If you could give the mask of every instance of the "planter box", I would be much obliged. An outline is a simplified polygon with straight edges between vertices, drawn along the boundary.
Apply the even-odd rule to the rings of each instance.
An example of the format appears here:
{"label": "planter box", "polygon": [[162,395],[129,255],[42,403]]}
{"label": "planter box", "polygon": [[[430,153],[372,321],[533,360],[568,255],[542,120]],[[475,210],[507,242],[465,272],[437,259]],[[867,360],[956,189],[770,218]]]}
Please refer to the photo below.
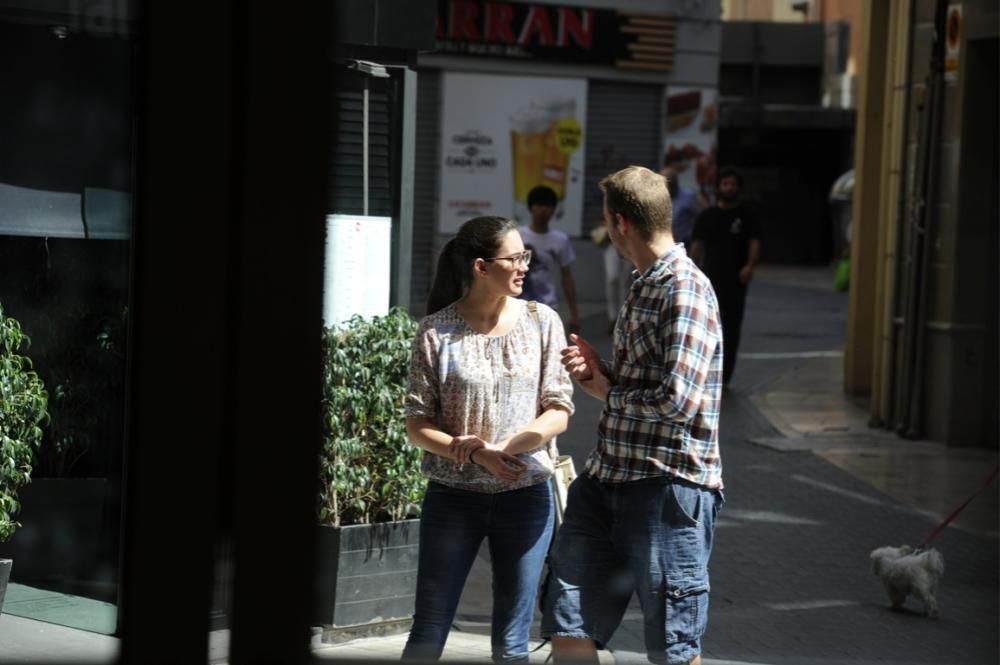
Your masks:
{"label": "planter box", "polygon": [[328,643],[344,641],[358,637],[383,635],[404,632],[410,628],[414,606],[419,540],[419,519],[396,522],[342,527],[319,527],[317,542],[317,574],[316,621],[322,628],[322,640]]}
{"label": "planter box", "polygon": [[0,557],[18,560],[14,581],[64,592],[85,595],[111,602],[116,600],[117,553],[119,522],[117,511],[117,497],[110,496],[111,484],[105,479],[65,479],[35,478],[19,490],[19,499],[23,507],[17,518],[22,525],[8,542],[0,544]]}
{"label": "planter box", "polygon": [[0,613],[2,611],[4,600],[6,593],[12,566],[12,559],[0,559]]}

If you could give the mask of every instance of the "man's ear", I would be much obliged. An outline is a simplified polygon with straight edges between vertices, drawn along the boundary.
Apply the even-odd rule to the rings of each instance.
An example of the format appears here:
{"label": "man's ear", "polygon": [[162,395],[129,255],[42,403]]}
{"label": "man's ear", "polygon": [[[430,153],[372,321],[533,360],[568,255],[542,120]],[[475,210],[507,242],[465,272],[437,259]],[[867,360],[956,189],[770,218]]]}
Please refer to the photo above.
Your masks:
{"label": "man's ear", "polygon": [[620,214],[615,212],[614,221],[617,230],[620,235],[625,235],[627,231],[631,229],[631,224],[628,223],[627,219]]}

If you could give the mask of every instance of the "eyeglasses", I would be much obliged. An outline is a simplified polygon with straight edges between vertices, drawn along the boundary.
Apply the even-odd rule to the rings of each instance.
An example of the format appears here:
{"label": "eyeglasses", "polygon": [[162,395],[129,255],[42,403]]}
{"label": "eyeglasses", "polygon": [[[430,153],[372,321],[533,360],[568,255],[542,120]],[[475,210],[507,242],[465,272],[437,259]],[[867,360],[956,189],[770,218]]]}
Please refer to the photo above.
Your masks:
{"label": "eyeglasses", "polygon": [[521,263],[526,267],[530,265],[532,254],[532,250],[525,250],[524,252],[506,257],[499,257],[485,258],[482,260],[489,262],[498,261],[502,260],[511,262],[512,266]]}

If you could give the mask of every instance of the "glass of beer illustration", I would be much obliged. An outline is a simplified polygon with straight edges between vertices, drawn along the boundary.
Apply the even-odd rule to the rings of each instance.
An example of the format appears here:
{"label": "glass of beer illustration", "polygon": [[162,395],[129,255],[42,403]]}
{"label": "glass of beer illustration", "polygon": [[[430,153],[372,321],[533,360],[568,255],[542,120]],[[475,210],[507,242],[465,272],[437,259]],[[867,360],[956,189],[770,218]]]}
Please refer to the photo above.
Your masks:
{"label": "glass of beer illustration", "polygon": [[522,221],[529,221],[526,199],[529,192],[538,185],[546,185],[554,190],[560,203],[564,197],[570,155],[576,148],[566,151],[565,140],[561,140],[560,128],[565,126],[567,122],[578,127],[575,120],[576,100],[569,99],[540,103],[536,102],[522,109],[511,118],[511,137],[514,217]]}
{"label": "glass of beer illustration", "polygon": [[520,110],[511,120],[511,149],[514,207],[514,217],[522,221],[528,220],[526,200],[530,190],[541,183],[543,161],[545,153],[545,141],[550,122],[545,111],[534,104]]}
{"label": "glass of beer illustration", "polygon": [[552,103],[548,107],[550,122],[545,135],[545,150],[542,165],[541,184],[548,186],[556,192],[557,198],[561,203],[565,195],[565,189],[571,151],[567,152],[565,148],[562,129],[565,125],[567,119],[575,120],[575,100],[571,99]]}

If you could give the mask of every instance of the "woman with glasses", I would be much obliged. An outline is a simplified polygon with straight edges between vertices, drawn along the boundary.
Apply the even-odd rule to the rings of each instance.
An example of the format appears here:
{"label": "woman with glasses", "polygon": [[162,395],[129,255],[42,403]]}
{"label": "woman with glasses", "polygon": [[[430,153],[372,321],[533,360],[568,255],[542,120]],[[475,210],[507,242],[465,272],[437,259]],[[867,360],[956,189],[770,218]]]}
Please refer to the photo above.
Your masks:
{"label": "woman with glasses", "polygon": [[403,659],[438,659],[442,653],[466,580],[484,538],[489,544],[493,573],[492,651],[494,662],[527,662],[529,634],[540,576],[552,535],[554,514],[550,485],[553,464],[547,444],[566,429],[573,410],[571,380],[559,360],[565,337],[561,320],[550,307],[518,300],[531,259],[514,222],[501,217],[480,217],[467,221],[441,252],[426,312],[414,341],[405,408],[409,440],[424,450],[423,470],[429,481],[421,512],[420,545],[414,619]]}

